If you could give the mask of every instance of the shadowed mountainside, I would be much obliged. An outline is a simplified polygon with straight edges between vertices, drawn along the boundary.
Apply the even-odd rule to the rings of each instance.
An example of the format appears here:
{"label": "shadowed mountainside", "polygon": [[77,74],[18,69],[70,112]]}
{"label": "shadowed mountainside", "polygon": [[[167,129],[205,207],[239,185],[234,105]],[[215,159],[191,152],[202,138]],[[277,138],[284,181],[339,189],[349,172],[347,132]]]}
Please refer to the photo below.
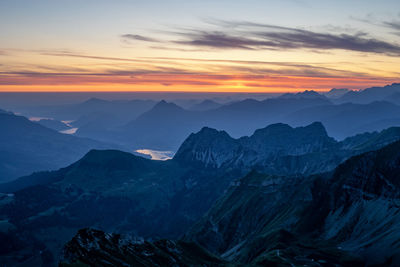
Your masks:
{"label": "shadowed mountainside", "polygon": [[[132,263],[138,258],[157,266],[163,261],[165,266],[173,266],[176,261],[185,267],[185,260],[190,259],[193,264],[201,263],[211,266],[361,266],[369,265],[378,266],[398,266],[400,247],[398,242],[400,231],[397,227],[400,219],[397,204],[400,194],[400,184],[397,178],[400,174],[400,142],[396,142],[376,151],[368,152],[351,158],[336,168],[334,172],[309,176],[280,176],[260,174],[254,171],[232,183],[227,192],[220,198],[200,221],[191,228],[182,241],[157,241],[152,244],[147,242],[126,239],[94,230],[81,230],[64,248],[62,263],[68,265],[79,263],[98,264],[106,259],[112,261],[119,260],[118,264]],[[190,250],[179,244],[193,244]],[[209,251],[202,250],[195,244],[199,244]]]}
{"label": "shadowed mountainside", "polygon": [[120,148],[117,146],[84,138],[79,138],[74,136],[63,134],[45,127],[37,123],[29,121],[27,118],[9,113],[0,113],[0,124],[3,128],[0,132],[0,181],[4,182],[12,180],[23,175],[27,175],[35,171],[57,169],[72,163],[80,158],[90,150],[96,148],[100,149],[113,148]]}

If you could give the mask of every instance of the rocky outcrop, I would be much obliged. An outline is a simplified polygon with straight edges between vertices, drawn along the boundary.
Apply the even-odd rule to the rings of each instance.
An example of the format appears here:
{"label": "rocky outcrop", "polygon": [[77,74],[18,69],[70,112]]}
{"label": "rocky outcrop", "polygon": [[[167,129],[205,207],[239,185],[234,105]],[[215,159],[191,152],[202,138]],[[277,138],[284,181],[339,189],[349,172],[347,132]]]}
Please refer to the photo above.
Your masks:
{"label": "rocky outcrop", "polygon": [[217,257],[210,254],[196,244],[180,241],[161,240],[154,242],[150,242],[139,239],[131,238],[117,234],[111,234],[97,230],[84,228],[80,230],[64,247],[63,256],[59,266],[65,267],[70,266],[161,266],[223,266],[226,264]]}
{"label": "rocky outcrop", "polygon": [[236,139],[232,138],[224,131],[219,131],[206,127],[197,133],[189,136],[181,146],[175,156],[174,160],[188,164],[196,163],[207,167],[218,168],[256,169],[260,172],[279,175],[312,174],[333,170],[336,166],[348,158],[366,151],[374,150],[400,139],[400,128],[394,127],[380,132],[368,133],[351,137],[339,142],[329,137],[322,123],[316,122],[304,127],[293,128],[286,124],[279,123],[270,125],[262,129],[256,130],[252,136]]}

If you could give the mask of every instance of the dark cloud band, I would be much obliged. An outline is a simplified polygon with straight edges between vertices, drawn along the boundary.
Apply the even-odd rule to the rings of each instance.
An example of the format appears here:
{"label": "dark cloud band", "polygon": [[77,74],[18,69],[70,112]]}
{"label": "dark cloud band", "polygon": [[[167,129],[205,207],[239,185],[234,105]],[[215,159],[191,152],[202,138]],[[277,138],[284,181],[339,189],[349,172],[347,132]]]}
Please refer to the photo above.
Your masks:
{"label": "dark cloud band", "polygon": [[[196,48],[227,49],[264,50],[282,50],[311,49],[315,51],[321,51],[337,49],[351,51],[371,53],[378,53],[392,55],[400,55],[400,44],[390,42],[374,38],[363,32],[349,33],[324,33],[301,29],[273,25],[248,22],[222,21],[215,20],[211,22],[218,30],[212,30],[194,29],[177,31],[173,32],[171,38],[176,40],[168,41],[170,43],[194,47]],[[395,29],[400,29],[400,25],[395,22],[389,23],[388,21],[387,25]],[[146,37],[134,37],[137,35],[132,35],[132,39],[154,40],[154,39]]]}

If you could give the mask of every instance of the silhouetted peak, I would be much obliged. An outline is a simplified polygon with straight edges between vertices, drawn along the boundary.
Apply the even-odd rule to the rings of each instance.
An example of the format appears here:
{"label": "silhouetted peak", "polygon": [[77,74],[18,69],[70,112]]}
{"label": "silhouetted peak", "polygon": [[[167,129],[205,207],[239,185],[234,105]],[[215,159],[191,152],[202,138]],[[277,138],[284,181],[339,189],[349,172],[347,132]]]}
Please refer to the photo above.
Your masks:
{"label": "silhouetted peak", "polygon": [[284,94],[277,98],[284,99],[302,99],[300,98],[312,99],[325,98],[324,96],[313,90],[307,90],[302,92],[296,93],[288,93]]}
{"label": "silhouetted peak", "polygon": [[182,108],[175,104],[171,102],[168,102],[164,100],[162,100],[156,104],[153,108],[153,110],[183,110]]}
{"label": "silhouetted peak", "polygon": [[97,104],[109,102],[105,100],[98,98],[94,97],[92,98],[91,98],[84,102],[86,104]]}
{"label": "silhouetted peak", "polygon": [[339,98],[345,94],[352,91],[346,88],[334,88],[329,91],[323,94],[329,98]]}
{"label": "silhouetted peak", "polygon": [[[186,160],[192,160],[194,156],[195,158],[202,154],[206,151],[213,153],[219,154],[223,154],[225,150],[231,151],[235,143],[235,139],[229,136],[227,132],[223,131],[219,131],[215,129],[207,127],[203,127],[200,131],[196,133],[192,133],[182,144],[175,155],[173,159]],[[201,160],[204,161],[204,159]]]}

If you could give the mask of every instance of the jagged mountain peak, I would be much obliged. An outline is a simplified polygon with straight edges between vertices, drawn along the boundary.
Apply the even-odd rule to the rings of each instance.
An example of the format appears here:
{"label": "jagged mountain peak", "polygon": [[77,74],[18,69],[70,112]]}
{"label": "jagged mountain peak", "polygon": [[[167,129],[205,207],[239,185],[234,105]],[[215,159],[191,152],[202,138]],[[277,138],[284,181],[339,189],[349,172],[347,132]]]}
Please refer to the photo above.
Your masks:
{"label": "jagged mountain peak", "polygon": [[162,100],[158,102],[153,108],[153,109],[157,109],[172,108],[176,108],[183,109],[177,105],[176,104],[171,102],[167,102],[166,100]]}
{"label": "jagged mountain peak", "polygon": [[216,165],[220,166],[222,162],[228,157],[232,157],[234,152],[237,145],[235,141],[229,134],[224,131],[219,131],[215,129],[207,127],[203,127],[200,131],[196,133],[192,133],[183,143],[175,155],[173,159],[180,161],[202,161],[207,164]]}
{"label": "jagged mountain peak", "polygon": [[325,96],[329,98],[336,99],[351,91],[352,90],[350,90],[346,88],[334,88],[330,90],[329,91],[324,93]]}
{"label": "jagged mountain peak", "polygon": [[325,99],[325,96],[324,96],[313,90],[305,90],[305,91],[297,93],[287,93],[280,96],[277,98],[284,99],[299,99],[304,98],[313,99],[317,98],[318,99]]}
{"label": "jagged mountain peak", "polygon": [[329,137],[323,125],[318,121],[307,126],[294,128],[286,124],[280,123],[270,125],[262,129],[256,130],[254,134],[249,137],[245,136],[238,139],[231,138],[226,132],[205,127],[196,134],[191,134],[185,141],[175,155],[174,159],[181,161],[199,161],[206,165],[219,167],[225,165],[230,164],[234,167],[243,168],[256,165],[263,166],[271,165],[270,159],[276,161],[277,157],[305,155],[309,153],[328,151],[335,148],[339,145],[333,138]]}

